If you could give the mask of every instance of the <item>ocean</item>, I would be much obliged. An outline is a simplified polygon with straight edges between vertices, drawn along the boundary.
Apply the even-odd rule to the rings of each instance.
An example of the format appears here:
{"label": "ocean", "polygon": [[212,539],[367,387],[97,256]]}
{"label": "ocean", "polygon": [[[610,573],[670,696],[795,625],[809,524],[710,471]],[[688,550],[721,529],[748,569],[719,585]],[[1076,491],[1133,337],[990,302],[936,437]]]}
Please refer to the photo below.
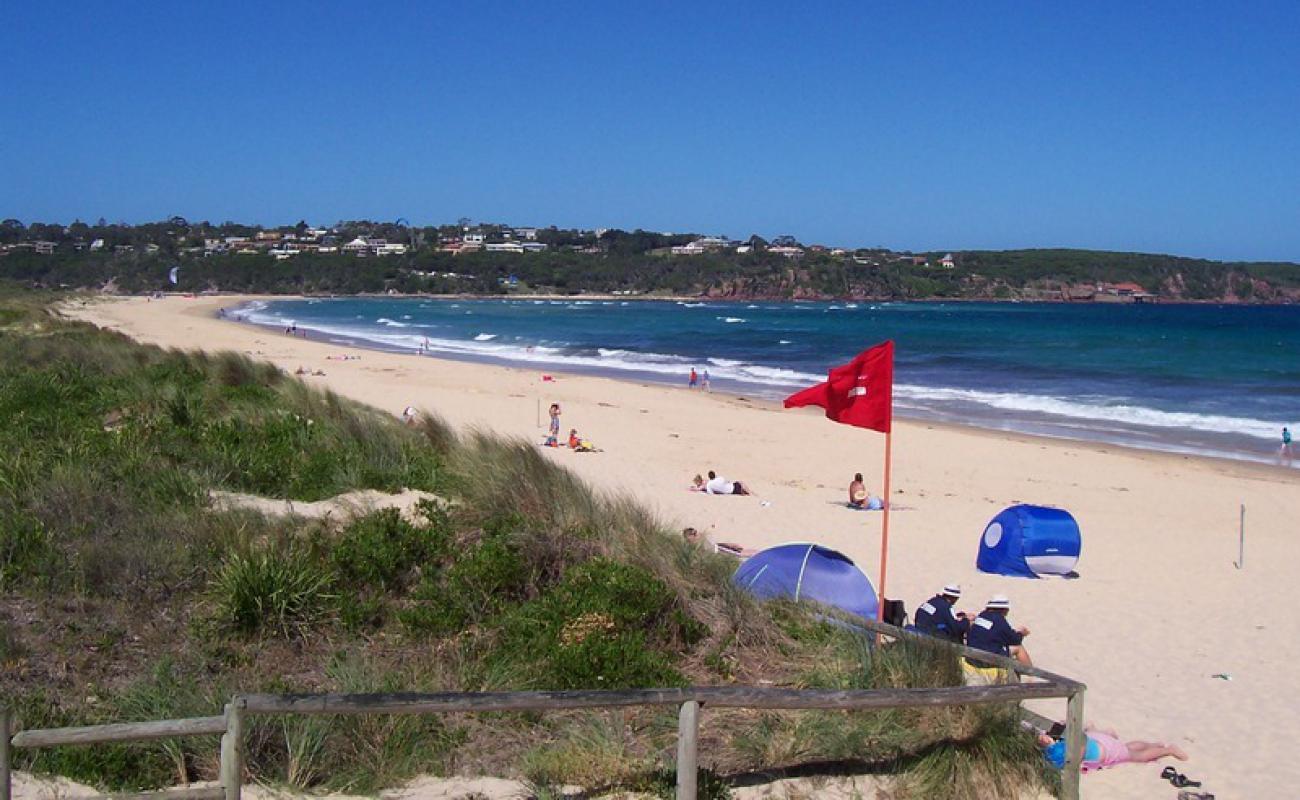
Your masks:
{"label": "ocean", "polygon": [[887,338],[896,341],[895,406],[897,416],[1161,450],[1266,462],[1276,461],[1283,424],[1300,430],[1300,307],[993,303],[760,302],[597,300],[460,300],[351,298],[259,301],[226,312],[246,322],[283,329],[292,323],[312,337],[346,345],[418,353],[424,343],[434,356],[685,385],[690,368],[709,371],[713,390],[773,400],[824,378],[828,368]]}

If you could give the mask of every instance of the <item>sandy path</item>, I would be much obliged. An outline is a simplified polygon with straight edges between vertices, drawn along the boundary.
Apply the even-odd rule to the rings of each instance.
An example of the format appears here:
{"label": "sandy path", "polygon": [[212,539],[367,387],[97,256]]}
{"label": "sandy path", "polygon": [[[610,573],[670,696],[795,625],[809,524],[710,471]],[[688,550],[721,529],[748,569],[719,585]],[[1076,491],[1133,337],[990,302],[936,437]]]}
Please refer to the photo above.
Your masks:
{"label": "sandy path", "polygon": [[[972,607],[998,591],[1013,598],[1012,621],[1033,629],[1026,644],[1039,664],[1088,683],[1087,718],[1115,728],[1125,737],[1177,742],[1193,756],[1185,769],[1221,797],[1281,797],[1300,780],[1300,768],[1283,747],[1300,733],[1300,719],[1291,702],[1300,647],[1300,624],[1285,605],[1300,549],[1300,473],[1257,466],[920,423],[900,423],[895,434],[895,501],[911,509],[894,513],[888,594],[905,599],[910,610],[945,581],[960,580]],[[879,555],[880,515],[846,511],[840,504],[850,474],[861,470],[879,492],[881,436],[829,423],[816,413],[663,387],[571,375],[543,384],[537,370],[496,367],[350,349],[360,360],[326,360],[344,349],[213,318],[216,308],[240,302],[227,298],[111,300],[75,309],[73,313],[144,341],[170,346],[248,352],[293,372],[299,365],[328,375],[304,379],[397,414],[408,404],[437,411],[458,426],[482,426],[538,440],[537,404],[562,403],[564,429],[574,426],[606,451],[598,454],[547,453],[601,488],[632,492],[674,524],[709,529],[712,537],[758,547],[795,539],[820,541],[852,555],[874,579]],[[1079,580],[1024,580],[984,575],[973,568],[979,533],[995,512],[1019,500],[1070,509],[1085,532]],[[1143,798],[1175,795],[1154,767],[1128,766],[1085,778],[1085,792],[1092,797]],[[690,476],[710,468],[753,485],[758,497],[709,497],[685,491]],[[1239,502],[1248,506],[1248,568],[1235,570]],[[1044,704],[1037,710],[1063,716],[1063,703]]]}

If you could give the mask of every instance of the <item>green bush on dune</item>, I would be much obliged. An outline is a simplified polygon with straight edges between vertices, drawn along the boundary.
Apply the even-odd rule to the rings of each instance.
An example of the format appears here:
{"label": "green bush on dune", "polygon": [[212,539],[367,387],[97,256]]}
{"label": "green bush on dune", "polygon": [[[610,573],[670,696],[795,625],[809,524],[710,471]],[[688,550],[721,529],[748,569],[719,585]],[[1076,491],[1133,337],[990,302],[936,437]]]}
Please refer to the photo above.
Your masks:
{"label": "green bush on dune", "polygon": [[[461,436],[431,414],[414,430],[379,412],[309,388],[274,368],[239,356],[167,352],[52,316],[39,301],[0,297],[0,411],[10,423],[0,430],[0,663],[0,693],[14,698],[22,728],[215,713],[230,691],[424,691],[672,686],[721,680],[835,687],[948,685],[959,678],[952,653],[908,645],[879,650],[793,606],[756,604],[728,581],[734,562],[685,543],[631,499],[597,493],[528,444],[479,432]],[[621,718],[599,761],[569,757],[588,730],[575,715],[494,715],[486,719],[415,717],[255,719],[248,735],[249,764],[259,778],[299,786],[371,792],[421,771],[526,769],[549,781],[596,780],[657,790],[676,725],[661,710],[643,709]],[[1005,710],[946,709],[886,714],[772,714],[711,710],[713,770],[723,774],[833,759],[900,776],[899,797],[1008,797],[1043,780],[1036,756]],[[22,751],[20,765],[123,790],[215,777],[215,741],[183,740],[145,745]],[[405,486],[439,493],[409,514],[377,509],[349,521],[314,521],[217,510],[208,499],[214,489],[309,501],[356,489],[396,490]],[[543,742],[570,742],[548,757]]]}

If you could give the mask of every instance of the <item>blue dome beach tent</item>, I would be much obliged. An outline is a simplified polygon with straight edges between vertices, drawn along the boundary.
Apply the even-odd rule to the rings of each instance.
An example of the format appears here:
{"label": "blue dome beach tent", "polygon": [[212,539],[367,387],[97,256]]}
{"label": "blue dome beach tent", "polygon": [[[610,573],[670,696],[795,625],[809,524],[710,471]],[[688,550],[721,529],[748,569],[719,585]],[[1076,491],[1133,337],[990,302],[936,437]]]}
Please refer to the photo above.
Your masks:
{"label": "blue dome beach tent", "polygon": [[1075,569],[1081,550],[1080,528],[1072,515],[1061,509],[1021,504],[1004,509],[986,527],[982,536],[977,557],[977,568],[982,572],[1022,577],[1037,577],[1045,575],[1067,575]]}
{"label": "blue dome beach tent", "polygon": [[868,577],[845,555],[829,548],[810,543],[787,543],[763,550],[742,563],[733,577],[734,583],[760,598],[788,598],[796,601],[808,600],[831,606],[868,619],[877,618],[878,602],[877,593]]}

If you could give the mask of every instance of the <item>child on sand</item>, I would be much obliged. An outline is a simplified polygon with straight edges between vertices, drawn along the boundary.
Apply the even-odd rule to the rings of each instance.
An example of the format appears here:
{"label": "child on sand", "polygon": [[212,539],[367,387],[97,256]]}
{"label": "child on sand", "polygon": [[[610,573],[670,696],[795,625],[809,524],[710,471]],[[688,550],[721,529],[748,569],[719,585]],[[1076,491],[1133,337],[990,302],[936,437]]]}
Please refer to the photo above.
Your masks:
{"label": "child on sand", "polygon": [[[1089,725],[1085,726],[1086,740],[1083,756],[1082,771],[1087,772],[1108,768],[1124,763],[1150,763],[1166,757],[1172,757],[1185,762],[1189,756],[1181,749],[1173,745],[1137,740],[1123,742],[1114,730],[1095,728]],[[1058,769],[1063,768],[1065,760],[1065,739],[1054,739],[1044,733],[1037,738],[1047,761]]]}

